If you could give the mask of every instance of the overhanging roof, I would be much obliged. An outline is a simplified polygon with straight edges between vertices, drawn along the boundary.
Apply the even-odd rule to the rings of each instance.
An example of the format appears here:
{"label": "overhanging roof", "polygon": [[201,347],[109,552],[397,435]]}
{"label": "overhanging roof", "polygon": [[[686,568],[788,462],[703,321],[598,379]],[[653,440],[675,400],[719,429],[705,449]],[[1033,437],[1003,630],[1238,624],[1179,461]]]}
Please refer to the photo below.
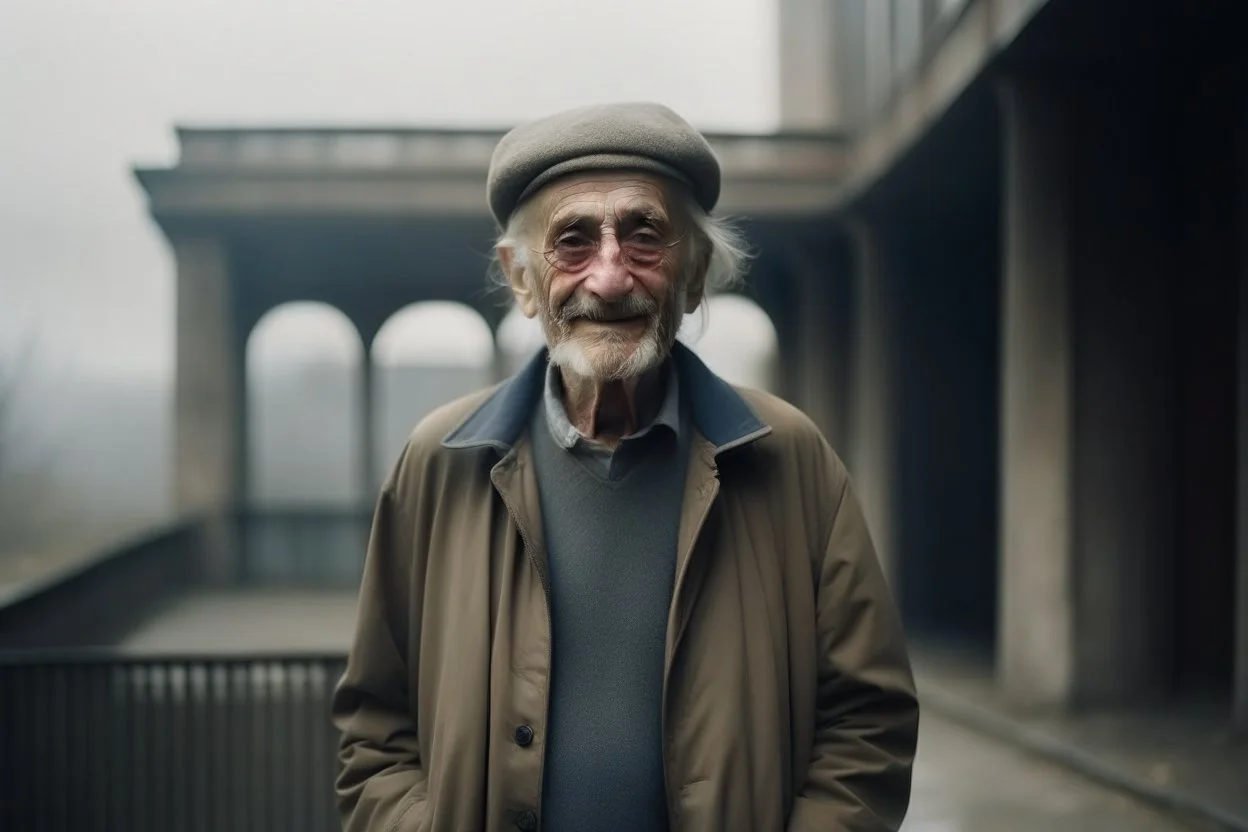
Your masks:
{"label": "overhanging roof", "polygon": [[[160,223],[201,220],[276,217],[465,217],[489,219],[484,190],[490,155],[503,130],[453,130],[422,128],[180,128],[176,129],[181,153],[174,167],[137,169],[134,173],[148,194],[151,213]],[[784,133],[763,135],[707,134],[724,170],[720,210],[731,215],[756,217],[806,215],[831,209],[837,188],[847,175],[848,146],[843,136]]]}

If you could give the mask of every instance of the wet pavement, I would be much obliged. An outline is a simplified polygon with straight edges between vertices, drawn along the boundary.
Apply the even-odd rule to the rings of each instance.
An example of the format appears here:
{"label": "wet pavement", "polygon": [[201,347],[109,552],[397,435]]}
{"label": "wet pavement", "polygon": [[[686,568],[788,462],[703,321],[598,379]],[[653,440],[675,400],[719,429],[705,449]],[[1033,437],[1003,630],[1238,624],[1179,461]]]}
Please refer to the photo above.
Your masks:
{"label": "wet pavement", "polygon": [[1206,828],[1163,815],[1121,793],[1100,786],[1079,775],[1030,756],[1017,749],[954,724],[927,710],[923,715],[911,806],[902,832],[1198,832]]}

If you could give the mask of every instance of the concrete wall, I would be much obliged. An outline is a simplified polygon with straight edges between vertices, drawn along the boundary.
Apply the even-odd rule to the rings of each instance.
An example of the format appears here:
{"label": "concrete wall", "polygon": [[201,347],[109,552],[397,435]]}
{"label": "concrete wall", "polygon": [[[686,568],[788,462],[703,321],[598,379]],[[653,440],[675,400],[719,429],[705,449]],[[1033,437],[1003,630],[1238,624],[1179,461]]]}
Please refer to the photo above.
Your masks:
{"label": "concrete wall", "polygon": [[936,635],[991,648],[996,630],[998,419],[998,269],[996,133],[992,102],[980,100],[939,133],[857,205],[851,224],[859,240],[855,300],[850,469],[865,482],[864,502],[874,530],[887,544],[894,588],[908,626],[916,634]]}

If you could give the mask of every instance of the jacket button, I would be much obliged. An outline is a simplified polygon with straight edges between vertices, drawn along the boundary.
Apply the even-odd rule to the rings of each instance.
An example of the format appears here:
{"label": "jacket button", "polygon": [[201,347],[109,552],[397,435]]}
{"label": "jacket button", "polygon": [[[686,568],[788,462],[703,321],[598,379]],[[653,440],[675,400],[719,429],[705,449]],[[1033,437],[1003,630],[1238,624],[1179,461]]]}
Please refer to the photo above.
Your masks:
{"label": "jacket button", "polygon": [[528,725],[520,725],[515,729],[514,736],[515,742],[522,747],[526,747],[530,745],[534,738],[534,730]]}
{"label": "jacket button", "polygon": [[516,817],[515,824],[522,832],[534,832],[537,828],[537,819],[535,814],[531,811],[525,810]]}

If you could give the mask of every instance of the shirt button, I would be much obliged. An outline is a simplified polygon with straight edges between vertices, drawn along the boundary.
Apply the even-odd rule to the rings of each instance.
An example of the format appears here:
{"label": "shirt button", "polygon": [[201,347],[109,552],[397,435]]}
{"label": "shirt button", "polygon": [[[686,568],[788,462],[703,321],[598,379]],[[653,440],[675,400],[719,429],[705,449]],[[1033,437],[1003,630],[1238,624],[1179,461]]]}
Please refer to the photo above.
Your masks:
{"label": "shirt button", "polygon": [[537,828],[537,819],[535,814],[531,811],[525,810],[516,817],[515,824],[522,832],[534,832]]}
{"label": "shirt button", "polygon": [[534,738],[534,730],[528,725],[520,725],[515,729],[514,736],[515,742],[522,747],[526,747],[530,745]]}

